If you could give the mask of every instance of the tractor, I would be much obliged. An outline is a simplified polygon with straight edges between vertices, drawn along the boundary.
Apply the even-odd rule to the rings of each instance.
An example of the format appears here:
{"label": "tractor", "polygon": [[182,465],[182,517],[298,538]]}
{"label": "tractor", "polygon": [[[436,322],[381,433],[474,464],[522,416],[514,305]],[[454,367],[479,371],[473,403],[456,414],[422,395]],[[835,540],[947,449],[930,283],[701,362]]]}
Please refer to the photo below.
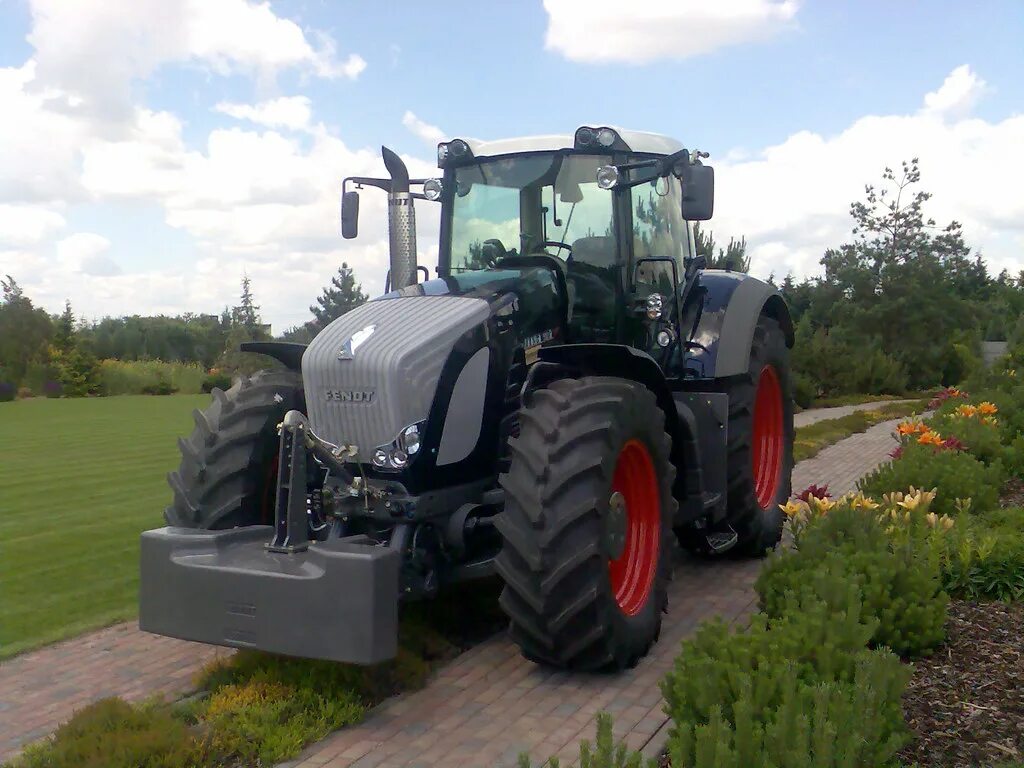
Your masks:
{"label": "tractor", "polygon": [[[700,558],[762,556],[781,540],[783,504],[791,493],[793,427],[789,354],[794,328],[786,303],[773,286],[736,271],[712,269],[696,251],[692,223],[712,218],[715,174],[703,153],[664,136],[588,124],[568,134],[488,141],[458,138],[439,144],[437,178],[413,179],[397,153],[381,148],[388,178],[349,177],[342,184],[341,235],[357,237],[360,190],[380,190],[387,196],[390,262],[384,294],[333,320],[308,344],[247,342],[242,349],[274,357],[281,365],[213,391],[210,407],[194,413],[195,429],[180,442],[181,466],[168,476],[173,495],[163,526],[141,537],[140,627],[148,632],[227,646],[370,665],[395,655],[400,602],[428,599],[462,581],[498,576],[511,637],[530,661],[571,670],[620,670],[635,665],[656,642],[668,604],[667,585],[679,545]],[[436,275],[417,263],[416,204],[441,206]]]}

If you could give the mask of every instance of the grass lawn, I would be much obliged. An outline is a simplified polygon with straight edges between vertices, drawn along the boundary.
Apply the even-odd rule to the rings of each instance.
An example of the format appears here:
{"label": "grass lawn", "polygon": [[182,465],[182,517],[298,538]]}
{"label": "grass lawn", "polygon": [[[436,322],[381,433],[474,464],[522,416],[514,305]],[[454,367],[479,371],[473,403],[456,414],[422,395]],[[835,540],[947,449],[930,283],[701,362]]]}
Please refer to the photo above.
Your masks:
{"label": "grass lawn", "polygon": [[181,395],[165,397],[141,396],[59,400],[35,399],[0,403],[0,658],[99,626],[135,616],[137,608],[139,532],[163,524],[162,511],[171,496],[164,476],[178,464],[176,438],[192,430],[191,411],[208,403],[208,395]]}

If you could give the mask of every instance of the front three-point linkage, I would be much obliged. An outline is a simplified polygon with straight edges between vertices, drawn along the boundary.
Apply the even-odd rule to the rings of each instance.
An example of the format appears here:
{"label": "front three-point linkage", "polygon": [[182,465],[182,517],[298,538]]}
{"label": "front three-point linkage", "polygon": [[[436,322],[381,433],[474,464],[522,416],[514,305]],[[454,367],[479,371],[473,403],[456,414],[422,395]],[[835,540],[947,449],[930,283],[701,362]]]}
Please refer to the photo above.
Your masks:
{"label": "front three-point linkage", "polygon": [[275,505],[275,537],[266,547],[269,551],[288,553],[302,552],[308,548],[310,537],[308,478],[310,456],[328,469],[333,475],[344,483],[352,487],[353,477],[342,460],[351,457],[357,452],[355,446],[336,446],[320,438],[313,433],[305,416],[296,409],[287,412],[278,428],[280,437]]}

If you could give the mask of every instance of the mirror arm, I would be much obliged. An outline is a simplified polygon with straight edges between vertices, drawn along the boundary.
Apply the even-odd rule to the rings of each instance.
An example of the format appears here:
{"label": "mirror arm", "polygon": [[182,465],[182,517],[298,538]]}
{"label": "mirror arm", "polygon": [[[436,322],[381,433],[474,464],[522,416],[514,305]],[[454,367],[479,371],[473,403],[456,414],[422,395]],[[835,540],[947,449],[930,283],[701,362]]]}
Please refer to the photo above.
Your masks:
{"label": "mirror arm", "polygon": [[343,181],[343,193],[347,191],[347,186],[349,182],[355,184],[357,188],[364,186],[370,186],[378,188],[388,193],[391,188],[391,183],[390,179],[385,179],[369,177],[356,177],[346,177]]}

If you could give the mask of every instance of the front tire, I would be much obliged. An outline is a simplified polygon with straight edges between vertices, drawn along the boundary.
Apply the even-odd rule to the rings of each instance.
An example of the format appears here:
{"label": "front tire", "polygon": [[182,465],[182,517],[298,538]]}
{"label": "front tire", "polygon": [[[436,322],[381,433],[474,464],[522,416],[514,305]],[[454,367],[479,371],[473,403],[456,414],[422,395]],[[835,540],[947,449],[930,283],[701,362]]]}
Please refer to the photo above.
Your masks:
{"label": "front tire", "polygon": [[495,523],[505,542],[495,564],[505,583],[499,602],[510,620],[510,634],[528,659],[554,666],[582,670],[630,668],[646,654],[659,635],[671,564],[671,522],[677,506],[671,492],[675,471],[670,459],[671,439],[664,431],[664,416],[651,392],[638,383],[609,376],[560,380],[532,394],[532,401],[520,411],[520,436],[511,442],[512,459],[509,472],[501,477],[506,505]]}
{"label": "front tire", "polygon": [[781,541],[784,519],[780,505],[785,504],[792,492],[793,444],[794,435],[789,352],[782,329],[774,319],[762,315],[753,336],[747,372],[731,381],[726,389],[729,395],[727,482],[728,506],[727,519],[739,537],[734,552],[749,556],[762,556]]}
{"label": "front tire", "polygon": [[222,529],[246,525],[273,524],[279,440],[277,426],[289,409],[305,410],[301,375],[290,371],[261,371],[250,377],[244,377],[225,392],[219,389],[212,390],[213,402],[205,410],[192,412],[196,427],[188,438],[178,439],[182,460],[178,470],[167,475],[173,493],[173,501],[164,514],[167,525],[187,528]]}

